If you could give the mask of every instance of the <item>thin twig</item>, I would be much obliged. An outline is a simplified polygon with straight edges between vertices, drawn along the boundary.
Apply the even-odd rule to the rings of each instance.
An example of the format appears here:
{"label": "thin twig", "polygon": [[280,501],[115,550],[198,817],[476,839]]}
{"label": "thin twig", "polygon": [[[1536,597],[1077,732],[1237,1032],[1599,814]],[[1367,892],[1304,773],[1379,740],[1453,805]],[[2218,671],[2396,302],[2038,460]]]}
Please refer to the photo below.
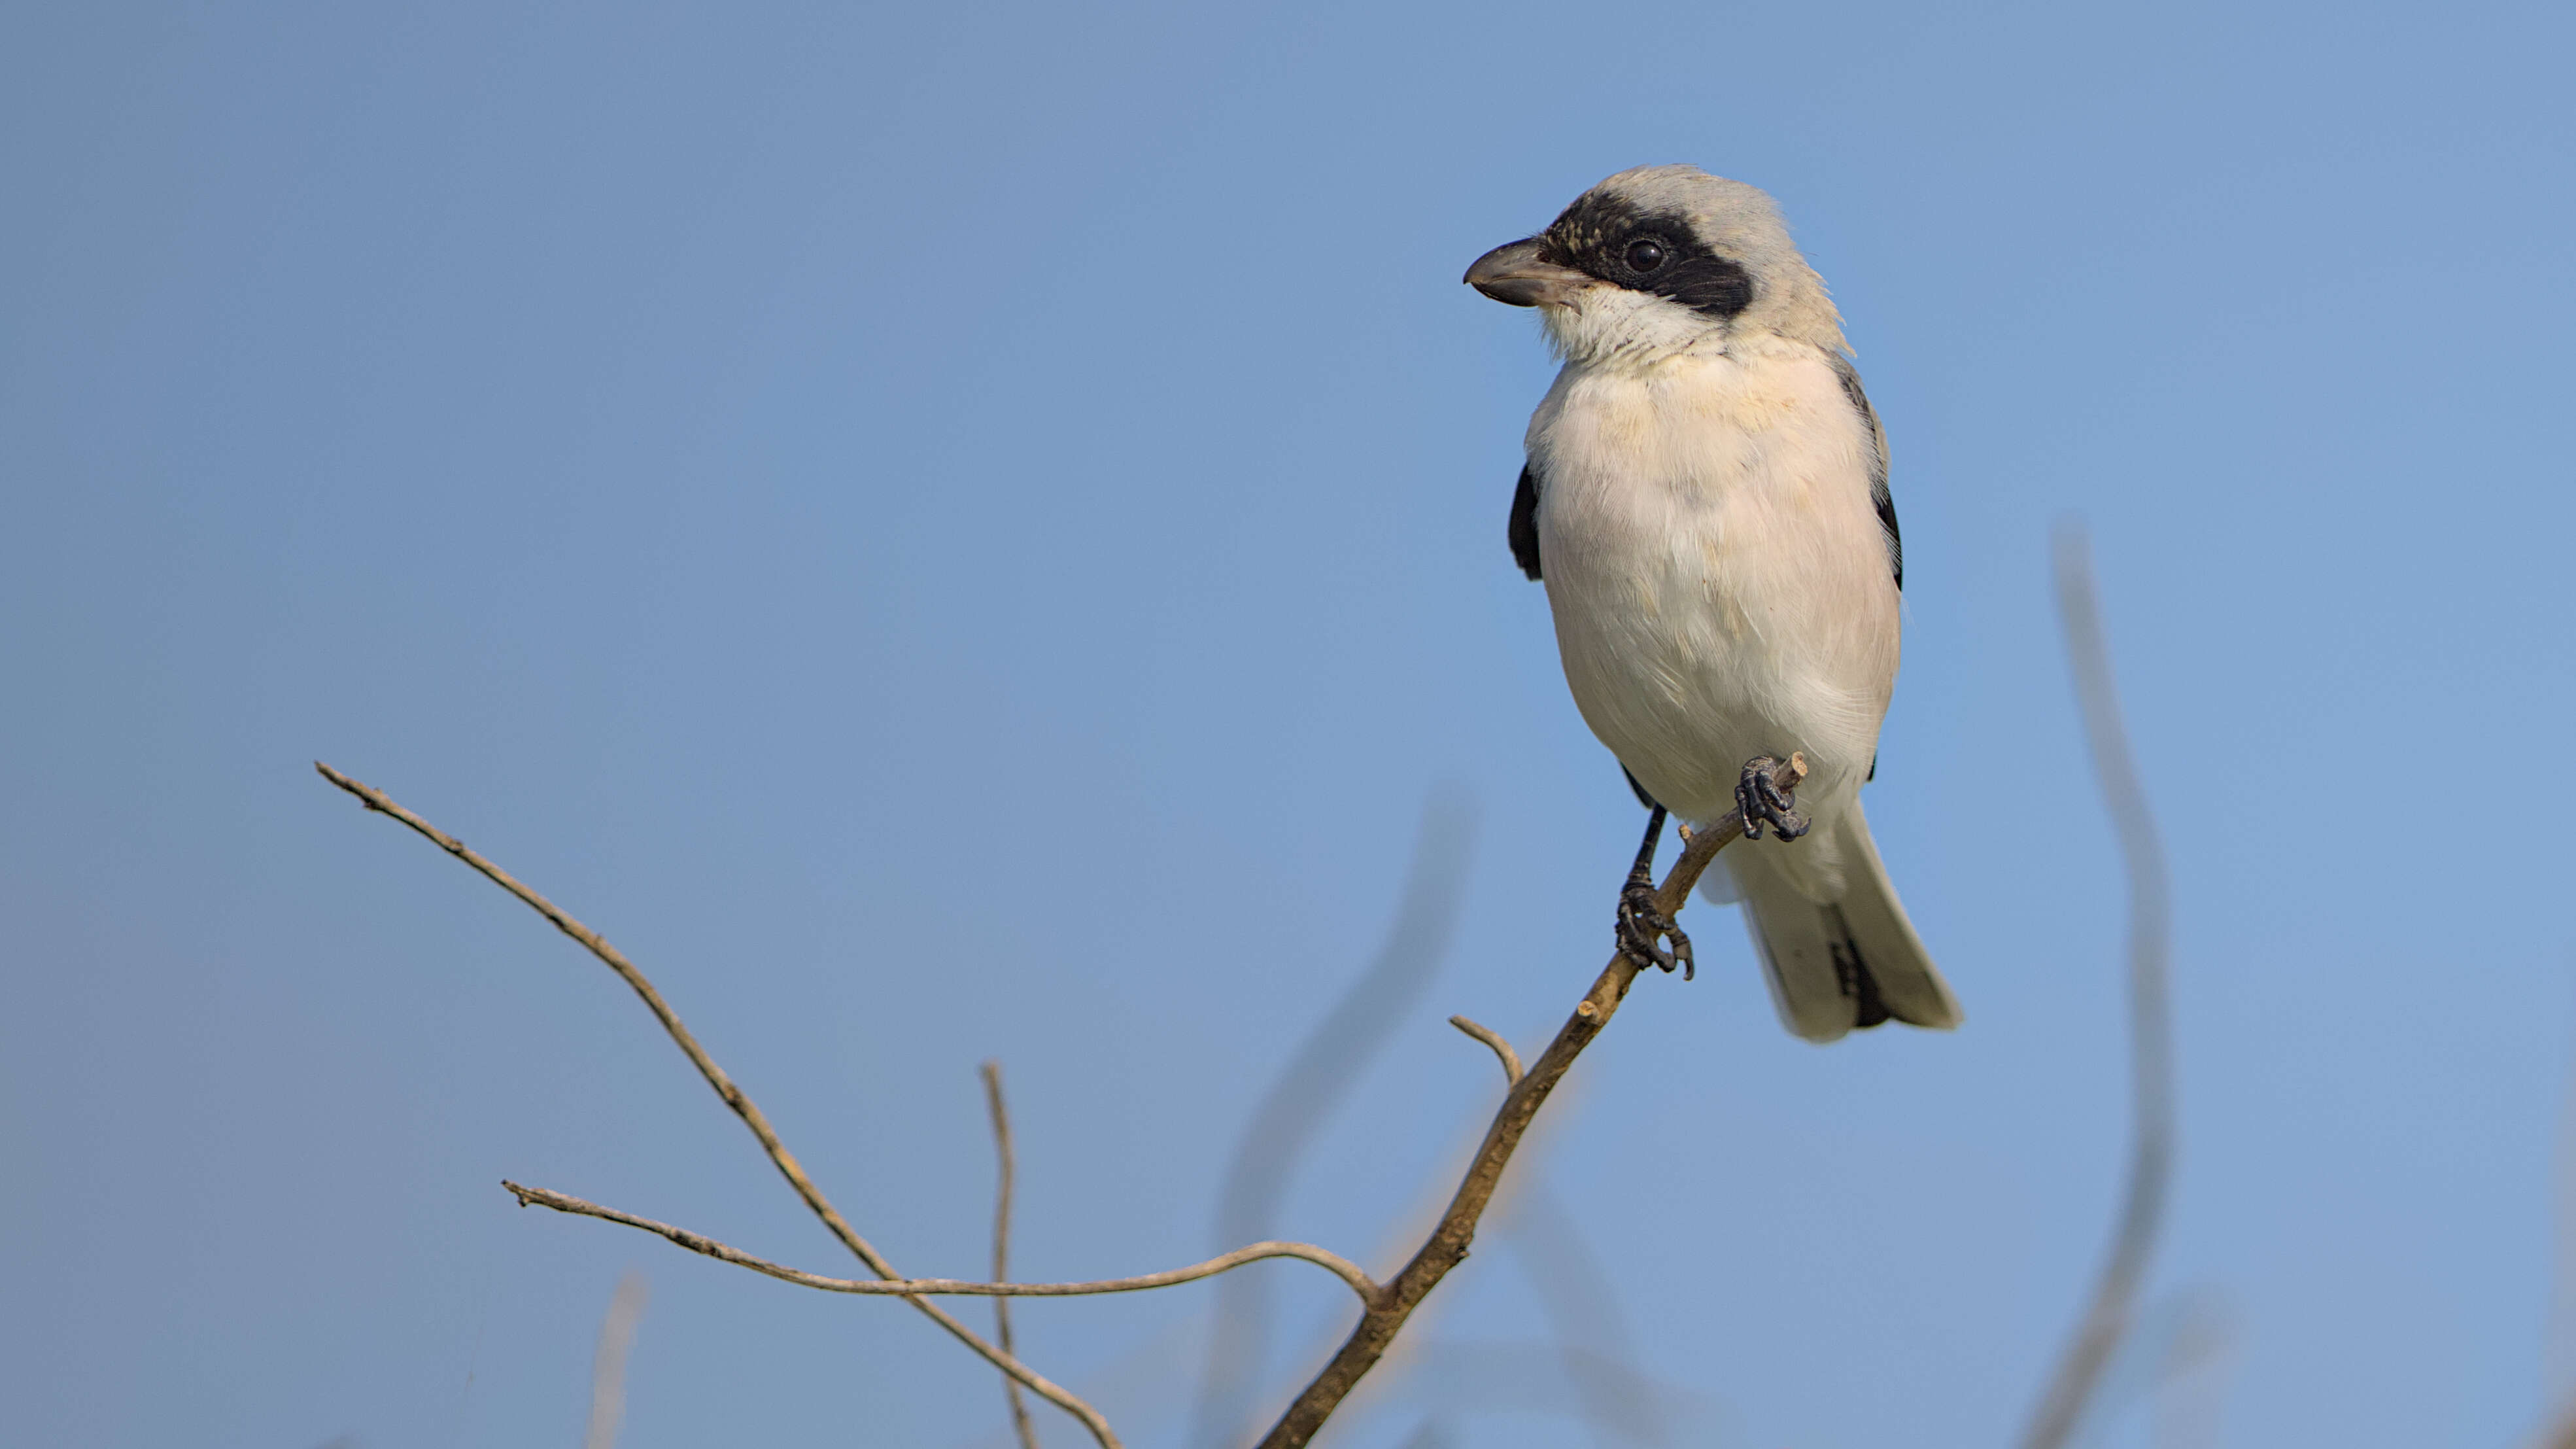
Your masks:
{"label": "thin twig", "polygon": [[[618,974],[648,1007],[707,1082],[754,1134],[774,1165],[818,1219],[880,1279],[899,1280],[903,1276],[843,1218],[784,1145],[759,1108],[708,1055],[639,968],[597,934],[503,870],[372,787],[317,761],[314,767],[330,782],[359,799],[369,809],[393,817],[535,910]],[[1121,1449],[1117,1436],[1097,1410],[987,1341],[935,1304],[919,1297],[906,1297],[913,1306],[990,1363],[1083,1422],[1103,1449]]]}
{"label": "thin twig", "polygon": [[613,1449],[623,1415],[625,1366],[649,1292],[647,1281],[640,1272],[630,1270],[620,1277],[602,1324],[595,1354],[590,1415],[585,1435],[585,1449]]}
{"label": "thin twig", "polygon": [[1517,1085],[1523,1074],[1523,1067],[1516,1051],[1509,1042],[1496,1031],[1461,1015],[1453,1015],[1448,1019],[1451,1025],[1466,1035],[1484,1044],[1495,1053],[1505,1074],[1508,1087]]}
{"label": "thin twig", "polygon": [[[1298,1449],[1310,1439],[1382,1355],[1430,1290],[1466,1256],[1480,1219],[1529,1124],[1580,1053],[1608,1025],[1641,968],[1624,954],[1615,954],[1547,1049],[1508,1093],[1441,1221],[1402,1271],[1368,1298],[1363,1316],[1341,1348],[1291,1404],[1261,1442],[1261,1449]],[[1687,902],[1689,891],[1722,848],[1743,834],[1742,816],[1734,812],[1694,835],[1658,890],[1658,905],[1667,916],[1677,914]],[[1784,787],[1793,787],[1806,773],[1803,757],[1795,756],[1778,774]]]}
{"label": "thin twig", "polygon": [[[991,1278],[997,1282],[1008,1282],[1008,1256],[1015,1181],[1015,1153],[998,1060],[986,1060],[980,1068],[998,1159]],[[1022,1449],[1038,1449],[1038,1439],[1018,1382],[1005,1375],[1003,1381],[1015,1431]],[[994,1303],[998,1343],[1005,1353],[1016,1354],[1008,1297],[996,1297]]]}
{"label": "thin twig", "polygon": [[1184,1268],[1117,1279],[1046,1283],[928,1279],[860,1280],[818,1275],[759,1258],[692,1231],[554,1191],[505,1181],[501,1184],[525,1206],[540,1206],[568,1214],[598,1218],[653,1233],[689,1250],[785,1281],[825,1291],[870,1296],[1078,1297],[1156,1289],[1205,1279],[1255,1261],[1284,1258],[1310,1262],[1333,1272],[1366,1303],[1373,1301],[1380,1289],[1356,1263],[1312,1244],[1276,1241],[1256,1243]]}
{"label": "thin twig", "polygon": [[2102,628],[2085,535],[2072,524],[2060,527],[2055,542],[2056,587],[2070,665],[2096,773],[2124,858],[2130,902],[2128,945],[2135,1137],[2125,1200],[2100,1277],[2023,1440],[2025,1449],[2059,1449],[2070,1439],[2132,1317],[2134,1301],[2157,1238],[2167,1194],[2174,1148],[2173,1068],[2168,982],[2170,886],[2160,840],[2131,756]]}

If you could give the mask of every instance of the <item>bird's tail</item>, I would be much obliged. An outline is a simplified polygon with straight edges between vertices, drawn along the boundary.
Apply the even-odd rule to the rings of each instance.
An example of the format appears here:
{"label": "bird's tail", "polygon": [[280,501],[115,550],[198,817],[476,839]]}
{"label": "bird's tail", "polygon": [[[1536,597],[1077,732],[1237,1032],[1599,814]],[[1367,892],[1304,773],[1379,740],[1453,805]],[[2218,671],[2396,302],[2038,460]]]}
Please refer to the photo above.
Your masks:
{"label": "bird's tail", "polygon": [[1788,854],[1825,842],[1740,842],[1722,854],[1780,1017],[1791,1033],[1820,1044],[1890,1020],[1945,1030],[1963,1022],[1962,1010],[1914,929],[1884,870],[1857,800],[1829,828],[1844,869],[1845,887],[1840,901],[1821,905],[1795,886]]}

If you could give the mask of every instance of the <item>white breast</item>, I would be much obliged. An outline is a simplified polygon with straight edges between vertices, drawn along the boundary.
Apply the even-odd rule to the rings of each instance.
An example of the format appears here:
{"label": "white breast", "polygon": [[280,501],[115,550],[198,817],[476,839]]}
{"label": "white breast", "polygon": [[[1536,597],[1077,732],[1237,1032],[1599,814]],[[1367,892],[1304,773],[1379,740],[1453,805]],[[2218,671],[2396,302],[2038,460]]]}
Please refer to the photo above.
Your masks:
{"label": "white breast", "polygon": [[1585,721],[1650,791],[1687,821],[1723,815],[1747,757],[1805,751],[1816,775],[1798,794],[1802,808],[1824,817],[1849,800],[1870,767],[1898,660],[1899,598],[1871,497],[1869,428],[1817,348],[1774,338],[1736,340],[1729,354],[1680,354],[1639,369],[1568,365],[1532,420],[1527,446],[1540,487],[1538,518],[1543,569],[1567,678]]}

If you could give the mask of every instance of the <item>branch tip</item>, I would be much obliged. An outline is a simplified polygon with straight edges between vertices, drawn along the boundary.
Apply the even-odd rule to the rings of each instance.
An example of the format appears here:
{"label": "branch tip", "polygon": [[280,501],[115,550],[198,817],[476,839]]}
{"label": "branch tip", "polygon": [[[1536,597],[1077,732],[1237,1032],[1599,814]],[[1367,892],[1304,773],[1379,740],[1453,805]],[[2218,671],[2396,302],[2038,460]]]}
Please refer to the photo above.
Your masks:
{"label": "branch tip", "polygon": [[1461,1032],[1485,1045],[1495,1053],[1506,1077],[1507,1089],[1518,1084],[1523,1075],[1523,1067],[1517,1053],[1508,1040],[1493,1030],[1462,1015],[1453,1015],[1448,1019],[1450,1024]]}

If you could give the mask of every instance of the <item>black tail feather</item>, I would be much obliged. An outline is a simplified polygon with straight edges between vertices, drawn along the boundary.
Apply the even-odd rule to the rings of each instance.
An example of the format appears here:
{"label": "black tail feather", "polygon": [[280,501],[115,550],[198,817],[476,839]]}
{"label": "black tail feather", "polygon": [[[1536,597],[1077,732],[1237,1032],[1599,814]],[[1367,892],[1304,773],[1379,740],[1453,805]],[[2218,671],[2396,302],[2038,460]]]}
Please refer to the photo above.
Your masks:
{"label": "black tail feather", "polygon": [[1843,995],[1855,1001],[1854,1029],[1869,1029],[1893,1019],[1893,1014],[1884,1002],[1880,988],[1839,909],[1832,910],[1843,940],[1829,947],[1838,985]]}

